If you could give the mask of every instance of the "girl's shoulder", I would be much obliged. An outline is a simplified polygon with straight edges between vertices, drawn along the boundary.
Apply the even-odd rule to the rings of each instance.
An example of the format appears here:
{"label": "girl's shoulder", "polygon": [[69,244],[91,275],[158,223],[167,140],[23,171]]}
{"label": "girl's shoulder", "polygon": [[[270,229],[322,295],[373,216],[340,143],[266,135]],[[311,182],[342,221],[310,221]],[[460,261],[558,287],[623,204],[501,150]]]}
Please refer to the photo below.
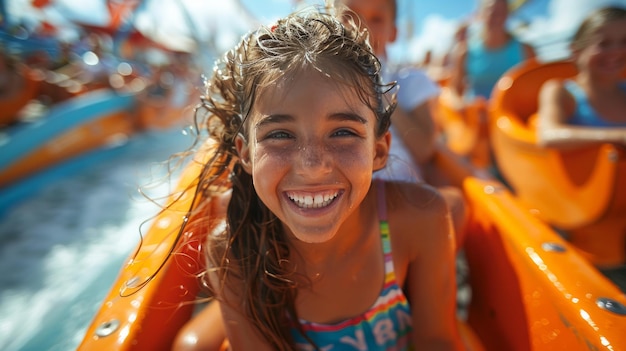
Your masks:
{"label": "girl's shoulder", "polygon": [[450,214],[443,196],[433,187],[424,183],[387,182],[385,187],[388,216],[391,234],[395,239],[410,246],[417,242],[423,243],[426,248],[431,239],[437,240],[441,236],[445,236],[450,230]]}
{"label": "girl's shoulder", "polygon": [[394,213],[404,215],[408,214],[421,215],[431,215],[446,209],[444,200],[440,193],[432,186],[423,182],[386,181],[385,186],[385,194],[387,201],[390,214]]}

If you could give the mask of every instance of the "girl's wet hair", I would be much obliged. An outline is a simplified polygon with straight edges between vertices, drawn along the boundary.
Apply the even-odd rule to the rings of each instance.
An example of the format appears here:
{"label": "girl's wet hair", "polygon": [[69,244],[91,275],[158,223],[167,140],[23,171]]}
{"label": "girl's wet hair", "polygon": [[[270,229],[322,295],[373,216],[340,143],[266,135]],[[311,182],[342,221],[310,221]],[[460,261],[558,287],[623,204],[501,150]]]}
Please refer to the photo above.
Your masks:
{"label": "girl's wet hair", "polygon": [[590,45],[592,35],[600,28],[610,22],[626,19],[626,8],[622,7],[604,7],[594,11],[589,15],[586,18],[581,24],[574,35],[570,46],[573,52],[576,52],[585,48]]}
{"label": "girl's wet hair", "polygon": [[[357,16],[337,7],[328,7],[324,9],[310,8],[285,17],[273,25],[261,28],[244,36],[240,42],[217,62],[200,105],[196,111],[196,126],[203,131],[198,133],[198,141],[207,137],[213,141],[212,152],[203,168],[196,190],[195,197],[203,200],[195,208],[207,208],[201,205],[227,186],[232,189],[227,215],[225,231],[210,235],[207,242],[209,275],[219,277],[219,281],[206,282],[211,293],[218,297],[223,286],[242,292],[243,301],[224,301],[245,315],[274,349],[286,350],[293,349],[290,327],[294,326],[301,331],[295,307],[296,289],[304,279],[295,279],[295,269],[289,261],[290,249],[280,222],[258,197],[253,186],[252,177],[244,171],[238,161],[234,140],[239,136],[247,140],[247,120],[262,89],[271,89],[273,83],[285,75],[294,76],[306,70],[315,70],[355,91],[362,102],[373,111],[377,119],[375,134],[381,138],[389,128],[391,114],[396,106],[395,95],[390,92],[396,83],[382,84],[381,65],[369,45],[367,30],[358,26]],[[228,286],[235,281],[238,286]],[[192,213],[191,218],[198,217]]]}

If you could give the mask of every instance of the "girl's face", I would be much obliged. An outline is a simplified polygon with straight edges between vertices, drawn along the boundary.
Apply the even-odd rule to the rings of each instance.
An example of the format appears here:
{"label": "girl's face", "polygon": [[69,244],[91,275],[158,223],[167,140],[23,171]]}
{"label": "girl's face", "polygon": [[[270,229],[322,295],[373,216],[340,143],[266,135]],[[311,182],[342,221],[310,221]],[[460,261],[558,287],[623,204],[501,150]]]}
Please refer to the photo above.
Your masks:
{"label": "girl's face", "polygon": [[372,111],[362,102],[354,91],[313,70],[307,70],[296,75],[285,75],[274,85],[260,93],[248,121],[247,144],[241,137],[237,141],[237,147],[244,169],[252,175],[255,189],[261,200],[284,224],[286,231],[305,243],[318,243],[328,241],[338,232],[340,227],[359,207],[369,189],[373,172],[385,165],[390,139],[388,134],[381,138],[375,136],[376,117]]}
{"label": "girl's face", "polygon": [[621,73],[626,66],[626,20],[616,20],[607,23],[600,27],[593,33],[589,36],[589,44],[578,52],[577,57],[577,63],[581,70],[587,70],[594,75],[619,79]]}

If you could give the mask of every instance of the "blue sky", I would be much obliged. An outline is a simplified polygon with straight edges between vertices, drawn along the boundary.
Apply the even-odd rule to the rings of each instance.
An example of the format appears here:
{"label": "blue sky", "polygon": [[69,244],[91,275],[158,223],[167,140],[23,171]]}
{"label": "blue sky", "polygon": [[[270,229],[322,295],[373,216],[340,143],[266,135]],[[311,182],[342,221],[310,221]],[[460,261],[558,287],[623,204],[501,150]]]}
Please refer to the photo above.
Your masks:
{"label": "blue sky", "polygon": [[[410,53],[404,52],[400,44],[409,39],[407,30],[412,29],[413,33],[412,40],[430,27],[440,27],[445,28],[446,32],[452,31],[455,24],[468,17],[475,8],[476,0],[445,0],[441,1],[425,0],[398,0],[398,25],[400,30],[397,48],[392,47],[390,54],[398,59],[405,60],[410,59]],[[270,22],[274,19],[295,9],[294,4],[298,1],[288,0],[270,0],[266,1],[250,0],[241,0],[242,4],[263,21]],[[316,4],[323,3],[323,0],[302,1],[308,4]],[[414,50],[422,51],[421,47]],[[418,55],[417,51],[414,55]]]}
{"label": "blue sky", "polygon": [[[447,18],[457,19],[462,18],[467,15],[474,9],[476,0],[444,0],[439,2],[430,0],[398,0],[398,10],[399,20],[406,21],[408,12],[414,16],[416,23],[422,22],[428,15],[440,15]],[[272,20],[278,16],[286,14],[295,8],[294,4],[299,2],[292,0],[268,0],[264,1],[254,0],[241,0],[241,3],[252,12],[259,14],[260,18],[268,20]],[[317,4],[322,3],[322,0],[309,0],[304,3]]]}
{"label": "blue sky", "polygon": [[[267,24],[295,9],[297,3],[320,4],[323,0],[143,0],[148,11],[137,14],[134,25],[143,32],[163,40],[182,44],[194,31],[204,45],[211,44],[216,51],[222,52],[231,47],[245,32],[262,23]],[[470,18],[476,7],[476,0],[398,0],[398,14],[399,36],[397,42],[389,50],[391,59],[398,61],[419,61],[427,50],[432,50],[436,57],[449,49],[453,32],[461,21]],[[566,55],[566,40],[587,13],[594,8],[608,4],[626,5],[626,0],[527,0],[511,20],[511,28],[526,28],[520,34],[523,40],[549,47],[539,53],[544,53],[547,59],[560,58]],[[42,10],[32,9],[30,0],[4,0],[14,17],[37,19],[58,22],[64,17],[82,18],[98,23],[107,22],[106,0],[50,0],[52,5]],[[185,6],[190,16],[195,18],[193,27],[189,25],[189,16],[180,14],[181,3]]]}
{"label": "blue sky", "polygon": [[[427,50],[433,51],[436,58],[442,56],[452,44],[452,36],[459,23],[471,18],[477,8],[477,0],[398,0],[398,20],[399,34],[397,42],[389,48],[389,53],[392,60],[399,61],[420,61]],[[532,33],[542,33],[542,39],[553,37],[557,41],[562,41],[566,39],[567,34],[573,30],[582,15],[591,8],[599,6],[608,2],[626,4],[626,0],[526,0],[523,5],[512,17],[510,23],[511,28],[519,28],[524,27],[530,29],[524,33],[529,41],[537,40]],[[294,0],[271,0],[262,2],[257,0],[241,0],[241,3],[261,20],[267,22],[294,9]],[[562,43],[561,47],[548,51],[548,59],[566,55],[565,49],[566,45]],[[309,0],[305,3],[319,3],[324,0]]]}
{"label": "blue sky", "polygon": [[[451,46],[451,38],[458,24],[471,17],[477,6],[477,0],[398,0],[398,24],[400,33],[397,42],[389,49],[391,58],[400,61],[420,61],[427,49],[438,55],[442,55]],[[527,0],[512,17],[510,23],[510,28],[527,29],[519,32],[522,39],[533,44],[542,45],[539,55],[547,60],[562,58],[567,55],[567,39],[586,14],[594,8],[610,4],[626,6],[626,0]],[[293,9],[294,0],[271,0],[267,1],[249,0],[241,0],[242,4],[263,21],[268,21]],[[323,0],[310,0],[306,3],[319,3]]]}

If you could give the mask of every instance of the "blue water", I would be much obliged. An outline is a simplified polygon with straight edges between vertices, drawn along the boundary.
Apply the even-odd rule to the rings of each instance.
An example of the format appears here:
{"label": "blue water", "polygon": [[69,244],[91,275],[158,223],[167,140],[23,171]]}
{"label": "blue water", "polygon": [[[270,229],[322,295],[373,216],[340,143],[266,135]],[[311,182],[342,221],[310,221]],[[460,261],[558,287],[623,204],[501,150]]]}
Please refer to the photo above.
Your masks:
{"label": "blue water", "polygon": [[169,190],[168,183],[161,179],[166,173],[165,167],[157,166],[174,152],[184,150],[191,140],[178,128],[167,132],[153,132],[136,137],[115,156],[89,168],[48,185],[33,196],[16,204],[0,220],[0,350],[8,351],[75,350],[123,264],[139,241],[138,229],[141,223],[156,213],[158,207],[138,194],[137,187],[156,181],[159,185],[149,191],[152,196],[166,195]]}

